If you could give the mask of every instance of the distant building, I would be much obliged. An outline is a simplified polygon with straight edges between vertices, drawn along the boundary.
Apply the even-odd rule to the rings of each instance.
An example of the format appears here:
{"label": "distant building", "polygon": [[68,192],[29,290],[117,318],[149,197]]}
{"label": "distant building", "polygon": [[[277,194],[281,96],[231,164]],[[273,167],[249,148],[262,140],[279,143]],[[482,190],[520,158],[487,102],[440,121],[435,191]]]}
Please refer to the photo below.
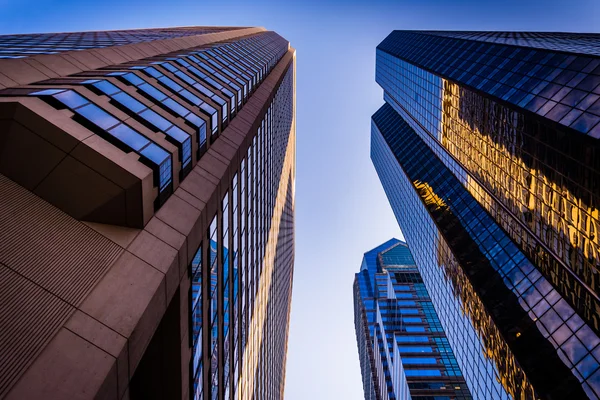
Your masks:
{"label": "distant building", "polygon": [[5,399],[283,399],[294,253],[295,106],[295,50],[279,34],[259,28],[187,27],[120,31],[13,35],[0,36],[0,361],[0,398]]}
{"label": "distant building", "polygon": [[600,398],[600,139],[600,34],[494,32],[394,31],[377,48],[376,79],[384,91],[385,104],[372,117],[371,157],[473,397],[477,399],[561,399]]}
{"label": "distant building", "polygon": [[393,239],[364,254],[360,272],[356,274],[354,285],[354,317],[363,383],[366,400],[442,399],[460,400],[472,398],[423,282],[406,243]]}

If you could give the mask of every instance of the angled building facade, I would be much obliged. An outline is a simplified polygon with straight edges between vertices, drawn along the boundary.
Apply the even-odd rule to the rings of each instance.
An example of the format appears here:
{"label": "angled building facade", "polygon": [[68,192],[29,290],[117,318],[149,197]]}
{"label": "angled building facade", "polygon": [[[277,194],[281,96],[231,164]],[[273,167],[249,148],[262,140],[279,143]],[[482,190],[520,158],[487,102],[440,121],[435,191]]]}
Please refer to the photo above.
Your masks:
{"label": "angled building facade", "polygon": [[0,322],[0,398],[7,399],[283,399],[294,254],[295,106],[295,50],[277,33],[258,28],[187,27],[122,31],[0,36],[0,276]]}
{"label": "angled building facade", "polygon": [[600,295],[598,272],[600,265],[599,219],[600,183],[600,35],[590,34],[493,32],[440,32],[394,31],[377,48],[376,80],[384,90],[385,105],[372,117],[371,158],[406,239],[474,399],[527,399],[600,398]]}
{"label": "angled building facade", "polygon": [[444,332],[425,286],[406,243],[393,239],[364,254],[360,272],[356,274],[354,284],[354,317],[365,400],[391,400],[426,399],[468,400],[472,399],[455,357]]}

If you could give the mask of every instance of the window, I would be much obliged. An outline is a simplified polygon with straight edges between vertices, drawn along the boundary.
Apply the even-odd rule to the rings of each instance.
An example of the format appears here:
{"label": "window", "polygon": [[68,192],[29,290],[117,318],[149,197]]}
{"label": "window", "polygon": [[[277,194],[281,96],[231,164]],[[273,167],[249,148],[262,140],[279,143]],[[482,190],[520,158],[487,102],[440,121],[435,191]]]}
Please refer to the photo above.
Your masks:
{"label": "window", "polygon": [[429,353],[433,352],[433,348],[432,347],[424,346],[398,346],[399,352],[402,353]]}
{"label": "window", "polygon": [[406,369],[404,374],[408,377],[425,376],[440,376],[442,375],[440,371],[438,370],[416,370]]}
{"label": "window", "polygon": [[396,339],[398,343],[422,343],[429,342],[429,338],[426,336],[396,336]]}
{"label": "window", "polygon": [[172,181],[171,154],[116,118],[73,90],[48,89],[30,93],[29,96],[38,96],[44,99],[50,97],[75,113],[79,117],[91,125],[90,127],[110,141],[116,141],[141,156],[141,161],[153,169],[156,179],[155,184],[159,187],[159,191],[163,193],[170,189],[170,185]]}
{"label": "window", "polygon": [[[173,144],[177,145],[179,149],[182,165],[182,169],[191,164],[191,136],[154,111],[150,109],[145,105],[106,80],[88,80],[81,83],[94,89],[106,95],[113,101],[120,105],[128,111],[130,115],[139,120],[140,119],[148,123],[172,139]],[[96,115],[93,117],[102,120],[103,124],[107,125],[111,123],[106,116]]]}
{"label": "window", "polygon": [[[133,73],[116,72],[108,75],[111,76],[116,76],[129,83],[135,86],[154,102],[176,116],[180,116],[196,128],[198,128],[199,137],[201,132],[206,132],[206,125],[205,121],[182,105],[167,96],[163,91],[156,88],[145,81]],[[198,106],[210,116],[213,133],[216,133],[218,129],[216,110],[186,90],[182,88],[182,93],[175,92],[185,100],[195,106]],[[200,137],[198,140],[199,146],[206,142]],[[152,70],[158,72],[154,67]]]}
{"label": "window", "polygon": [[402,360],[402,364],[409,364],[407,365],[414,364],[436,364],[437,362],[436,358],[430,357],[402,357],[401,360]]}

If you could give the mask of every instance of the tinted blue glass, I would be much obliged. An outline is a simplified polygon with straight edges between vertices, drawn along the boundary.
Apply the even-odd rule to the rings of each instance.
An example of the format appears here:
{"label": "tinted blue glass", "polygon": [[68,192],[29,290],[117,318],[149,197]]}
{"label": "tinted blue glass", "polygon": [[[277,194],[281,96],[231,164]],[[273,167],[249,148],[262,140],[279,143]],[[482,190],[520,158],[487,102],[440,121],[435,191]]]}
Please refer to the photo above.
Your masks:
{"label": "tinted blue glass", "polygon": [[215,95],[210,98],[212,99],[220,105],[223,106],[227,104],[225,100],[216,95]]}
{"label": "tinted blue glass", "polygon": [[441,372],[438,370],[414,370],[409,369],[405,370],[406,377],[421,376],[441,376]]}
{"label": "tinted blue glass", "polygon": [[179,58],[179,59],[174,60],[179,64],[183,66],[188,67],[190,64],[186,61],[183,59]]}
{"label": "tinted blue glass", "polygon": [[104,80],[100,80],[93,84],[93,86],[100,90],[105,94],[107,95],[111,95],[120,91],[116,86],[109,82]]}
{"label": "tinted blue glass", "polygon": [[162,101],[168,97],[163,93],[164,92],[158,90],[149,84],[148,83],[144,83],[139,86],[141,90],[153,98],[159,101]]}
{"label": "tinted blue glass", "polygon": [[[172,179],[171,165],[171,155],[153,143],[151,143],[143,149],[140,153],[141,154],[149,159],[153,162],[159,165],[159,188],[161,191],[167,188],[170,183]],[[166,156],[161,163],[159,160],[164,156]]]}
{"label": "tinted blue glass", "polygon": [[53,95],[64,91],[64,89],[47,89],[45,90],[39,91],[30,93],[29,95],[32,96],[36,96]]}
{"label": "tinted blue glass", "polygon": [[108,75],[118,74],[122,74],[123,78],[130,82],[131,83],[136,86],[138,86],[144,83],[144,81],[136,75],[133,73],[114,73]]}
{"label": "tinted blue glass", "polygon": [[170,158],[170,154],[166,151],[154,143],[151,143],[141,151],[141,154],[158,165],[160,165],[164,162],[169,158]]}
{"label": "tinted blue glass", "polygon": [[417,309],[401,309],[400,312],[402,314],[417,314],[419,313]]}
{"label": "tinted blue glass", "polygon": [[417,353],[421,352],[428,353],[434,352],[432,347],[424,346],[398,346],[400,353]]}
{"label": "tinted blue glass", "polygon": [[175,73],[176,76],[182,80],[190,85],[194,85],[196,83],[195,80],[190,77],[186,74],[178,70]]}
{"label": "tinted blue glass", "polygon": [[110,130],[109,129],[109,133],[136,151],[140,151],[142,148],[151,142],[146,138],[126,125],[120,124]]}
{"label": "tinted blue glass", "polygon": [[222,87],[222,85],[218,83],[213,79],[207,76],[207,77],[204,78],[205,81],[214,87],[218,89],[221,89]]}
{"label": "tinted blue glass", "polygon": [[86,80],[79,83],[86,85],[91,84],[93,84],[101,81],[97,79],[89,79],[91,80]]}
{"label": "tinted blue glass", "polygon": [[200,126],[198,130],[199,136],[199,145],[204,145],[202,144],[206,143],[207,133],[206,125],[203,120],[200,121],[202,121]]}
{"label": "tinted blue glass", "polygon": [[146,106],[131,96],[123,92],[121,92],[114,95],[110,97],[135,113],[138,113],[143,110],[147,108]]}
{"label": "tinted blue glass", "polygon": [[600,117],[592,114],[582,114],[575,122],[570,125],[573,128],[584,133],[585,133],[593,127],[600,121]]}
{"label": "tinted blue glass", "polygon": [[215,70],[206,63],[201,62],[199,65],[209,73],[213,75],[216,75],[217,73]]}
{"label": "tinted blue glass", "polygon": [[437,362],[436,358],[430,357],[426,357],[428,358],[422,357],[418,357],[420,358],[414,357],[402,357],[402,364],[436,364]]}
{"label": "tinted blue glass", "polygon": [[103,129],[107,130],[120,122],[115,118],[97,106],[93,104],[87,104],[87,105],[76,110],[76,112]]}
{"label": "tinted blue glass", "polygon": [[222,91],[224,93],[229,97],[232,103],[235,101],[235,97],[233,92],[232,92],[228,89],[227,88],[223,88]]}
{"label": "tinted blue glass", "polygon": [[198,84],[197,83],[193,85],[195,89],[196,89],[206,96],[210,97],[214,96],[214,93],[208,89],[203,86],[204,85]]}
{"label": "tinted blue glass", "polygon": [[[168,97],[163,103],[165,106],[179,115],[183,117],[190,113],[189,110],[184,107],[172,99]],[[188,118],[186,117],[186,119],[190,119]]]}
{"label": "tinted blue glass", "polygon": [[160,65],[166,69],[171,72],[176,72],[179,70],[168,62],[160,63]]}
{"label": "tinted blue glass", "polygon": [[201,105],[200,104],[200,108],[206,112],[211,115],[217,113],[217,110],[213,107],[205,103]]}
{"label": "tinted blue glass", "polygon": [[161,131],[166,132],[172,124],[161,116],[149,109],[139,115],[152,124]]}
{"label": "tinted blue glass", "polygon": [[180,95],[194,105],[202,107],[203,103],[203,101],[199,98],[187,90],[181,90]]}
{"label": "tinted blue glass", "polygon": [[199,127],[205,125],[205,124],[204,120],[197,116],[197,115],[190,113],[185,117],[187,119],[186,120],[190,122],[197,127]]}
{"label": "tinted blue glass", "polygon": [[159,78],[159,82],[163,83],[163,84],[176,92],[179,92],[183,90],[183,87],[178,84],[169,78],[162,76],[163,77]]}
{"label": "tinted blue glass", "polygon": [[162,76],[162,73],[161,73],[153,67],[146,67],[148,68],[144,68],[144,71],[153,77],[158,78]]}
{"label": "tinted blue glass", "polygon": [[202,79],[206,79],[208,76],[204,73],[195,67],[191,66],[189,66],[188,69],[190,71],[195,75]]}
{"label": "tinted blue glass", "polygon": [[396,339],[398,343],[412,343],[425,342],[429,342],[429,338],[426,336],[397,336]]}
{"label": "tinted blue glass", "polygon": [[182,143],[189,139],[190,136],[185,132],[176,126],[173,125],[168,131],[168,135],[173,138],[177,140],[178,142]]}
{"label": "tinted blue glass", "polygon": [[68,90],[54,95],[53,97],[58,100],[66,106],[72,109],[74,109],[88,103],[88,100],[74,91],[72,90]]}
{"label": "tinted blue glass", "polygon": [[192,61],[196,63],[200,63],[200,60],[194,56],[193,55],[189,55],[188,58],[192,60]]}

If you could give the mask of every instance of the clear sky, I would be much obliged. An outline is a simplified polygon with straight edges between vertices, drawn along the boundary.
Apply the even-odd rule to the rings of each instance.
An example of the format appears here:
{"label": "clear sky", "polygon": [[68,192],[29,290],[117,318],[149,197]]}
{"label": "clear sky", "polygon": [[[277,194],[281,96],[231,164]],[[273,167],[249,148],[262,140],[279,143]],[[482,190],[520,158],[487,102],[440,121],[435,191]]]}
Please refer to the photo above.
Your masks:
{"label": "clear sky", "polygon": [[382,93],[374,81],[374,56],[376,46],[392,29],[518,30],[600,32],[600,2],[596,0],[411,0],[370,1],[294,0],[283,1],[265,0],[161,0],[0,0],[0,34],[17,33],[117,29],[195,25],[261,26],[276,31],[289,40],[297,50],[297,168],[296,191],[296,258],[285,400],[326,399],[358,400],[363,398],[353,319],[352,283],[364,253],[392,237],[402,237],[369,158],[370,115],[382,104]]}

